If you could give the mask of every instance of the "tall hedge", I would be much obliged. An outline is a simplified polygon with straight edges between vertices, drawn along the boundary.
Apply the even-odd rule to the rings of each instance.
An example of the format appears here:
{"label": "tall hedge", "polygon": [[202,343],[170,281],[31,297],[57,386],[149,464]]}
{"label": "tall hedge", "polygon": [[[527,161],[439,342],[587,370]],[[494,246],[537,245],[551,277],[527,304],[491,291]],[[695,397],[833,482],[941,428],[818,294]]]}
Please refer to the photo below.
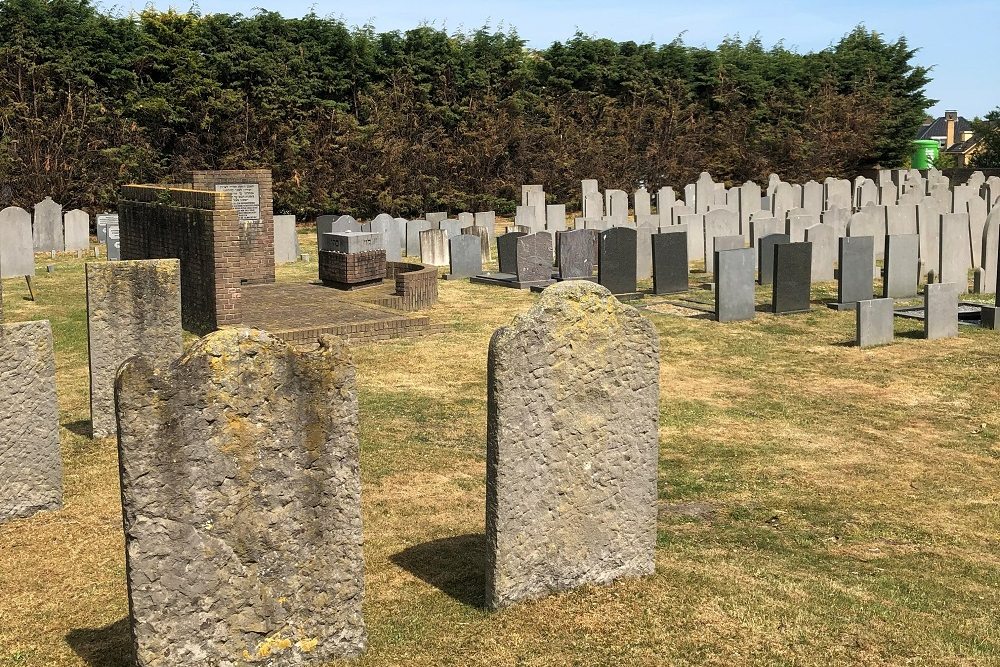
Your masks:
{"label": "tall hedge", "polygon": [[101,13],[86,0],[4,0],[0,5],[0,204],[30,205],[47,194],[70,206],[111,207],[121,183],[172,181],[191,168],[273,168],[277,209],[306,216],[324,212],[415,214],[423,210],[495,208],[507,212],[517,203],[521,183],[542,183],[559,201],[578,201],[578,179],[596,177],[604,187],[682,185],[704,170],[728,180],[764,179],[771,170],[793,179],[854,175],[862,166],[899,164],[930,100],[924,94],[929,72],[916,64],[904,38],[891,43],[860,26],[825,51],[802,54],[750,40],[727,39],[715,49],[691,47],[677,41],[662,45],[610,41],[580,34],[542,50],[529,50],[516,33],[488,29],[452,34],[424,26],[404,32],[377,33],[313,14],[294,19],[263,11],[252,16],[148,11],[128,18]]}

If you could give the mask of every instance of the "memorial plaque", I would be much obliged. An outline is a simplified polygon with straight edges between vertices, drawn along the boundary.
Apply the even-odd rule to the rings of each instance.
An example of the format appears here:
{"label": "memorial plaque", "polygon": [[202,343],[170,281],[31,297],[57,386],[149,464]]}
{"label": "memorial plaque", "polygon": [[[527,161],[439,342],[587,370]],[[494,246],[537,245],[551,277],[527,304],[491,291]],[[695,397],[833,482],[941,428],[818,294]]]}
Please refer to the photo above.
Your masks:
{"label": "memorial plaque", "polygon": [[598,282],[613,294],[632,294],[636,292],[636,268],[637,234],[636,230],[623,227],[615,227],[601,232],[599,237],[598,262]]}
{"label": "memorial plaque", "polygon": [[812,258],[812,244],[807,242],[798,242],[794,243],[779,243],[774,246],[774,264],[772,302],[772,313],[787,313],[804,312],[810,309],[811,264]]}
{"label": "memorial plaque", "polygon": [[259,183],[237,183],[229,184],[219,183],[215,185],[215,191],[228,192],[231,196],[233,206],[237,213],[238,219],[242,221],[257,221],[261,219],[260,195]]}
{"label": "memorial plaque", "polygon": [[774,246],[780,243],[789,243],[790,241],[788,234],[771,234],[760,237],[757,241],[756,248],[758,253],[757,257],[759,269],[758,278],[759,285],[773,284],[774,260]]}
{"label": "memorial plaque", "polygon": [[652,235],[653,285],[654,294],[666,294],[687,291],[689,287],[688,280],[689,266],[688,261],[686,232],[671,232]]}

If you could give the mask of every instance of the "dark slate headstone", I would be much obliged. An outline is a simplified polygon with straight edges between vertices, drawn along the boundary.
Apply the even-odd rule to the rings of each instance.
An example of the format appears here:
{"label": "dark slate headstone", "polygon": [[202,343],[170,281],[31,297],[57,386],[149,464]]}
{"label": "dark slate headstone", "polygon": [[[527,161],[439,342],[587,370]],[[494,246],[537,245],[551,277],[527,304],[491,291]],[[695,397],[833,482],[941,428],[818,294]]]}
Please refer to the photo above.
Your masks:
{"label": "dark slate headstone", "polygon": [[687,291],[689,287],[688,279],[689,269],[686,232],[652,234],[653,284],[653,294],[666,294]]}
{"label": "dark slate headstone", "polygon": [[842,308],[853,307],[856,302],[864,300],[871,300],[874,295],[873,281],[874,277],[874,238],[869,236],[839,238],[838,263],[838,302],[833,306]]}
{"label": "dark slate headstone", "polygon": [[522,236],[516,238],[516,273],[518,282],[525,283],[540,281],[551,281],[553,252],[551,235],[545,231]]}
{"label": "dark slate headstone", "polygon": [[121,256],[120,228],[118,224],[112,223],[107,224],[107,259],[110,261],[121,261]]}
{"label": "dark slate headstone", "polygon": [[564,280],[571,279],[590,278],[593,274],[595,259],[593,253],[593,234],[591,230],[581,229],[577,230],[557,232],[557,249],[559,273],[559,277]]}
{"label": "dark slate headstone", "polygon": [[915,297],[918,293],[919,265],[919,236],[914,233],[904,235],[886,235],[885,240],[883,279],[883,297],[890,298]]}
{"label": "dark slate headstone", "polygon": [[757,257],[759,268],[758,282],[762,285],[772,284],[773,280],[774,264],[774,246],[781,243],[789,244],[790,238],[787,234],[769,234],[760,238],[755,246],[758,253]]}
{"label": "dark slate headstone", "polygon": [[517,239],[526,235],[526,232],[517,231],[504,234],[497,237],[497,249],[499,268],[499,273],[512,274],[516,273]]}
{"label": "dark slate headstone", "polygon": [[753,248],[718,251],[715,257],[715,307],[716,321],[727,322],[753,319],[755,317],[754,280],[755,257]]}
{"label": "dark slate headstone", "polygon": [[635,229],[620,227],[615,227],[600,232],[599,242],[598,282],[613,294],[631,294],[636,292],[636,271],[637,233]]}
{"label": "dark slate headstone", "polygon": [[444,277],[448,280],[472,277],[482,272],[482,259],[481,242],[479,236],[464,234],[458,234],[448,239],[450,263],[450,272]]}
{"label": "dark slate headstone", "polygon": [[772,313],[788,313],[809,311],[810,305],[812,243],[805,242],[775,244],[774,249]]}

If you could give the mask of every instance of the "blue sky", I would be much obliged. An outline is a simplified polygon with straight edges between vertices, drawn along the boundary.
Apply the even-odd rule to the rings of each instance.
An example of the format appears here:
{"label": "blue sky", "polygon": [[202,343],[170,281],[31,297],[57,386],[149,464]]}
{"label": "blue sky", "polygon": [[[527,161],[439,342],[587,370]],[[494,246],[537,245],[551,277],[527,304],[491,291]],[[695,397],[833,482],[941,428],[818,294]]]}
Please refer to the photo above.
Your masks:
{"label": "blue sky", "polygon": [[[286,16],[301,16],[313,8],[319,14],[336,16],[351,25],[372,24],[378,30],[404,30],[425,23],[450,30],[474,29],[486,24],[512,26],[531,46],[540,47],[571,37],[578,29],[588,34],[618,40],[669,42],[682,33],[685,44],[714,46],[728,34],[747,38],[758,34],[768,46],[782,39],[787,48],[802,52],[826,48],[859,22],[892,38],[905,36],[911,46],[920,48],[915,60],[922,65],[934,66],[927,96],[941,100],[930,111],[939,116],[946,109],[956,109],[965,117],[981,116],[1000,105],[1000,0],[907,1],[903,0],[840,0],[827,2],[780,0],[741,2],[737,0],[668,1],[642,0],[512,0],[504,2],[484,2],[476,0],[447,0],[421,3],[410,0],[373,0],[351,3],[322,3],[311,0],[198,0],[201,12],[253,13],[256,7],[277,11]],[[152,4],[159,9],[188,10],[192,4],[176,0],[156,0]],[[140,10],[146,3],[141,0],[118,0],[117,11]]]}

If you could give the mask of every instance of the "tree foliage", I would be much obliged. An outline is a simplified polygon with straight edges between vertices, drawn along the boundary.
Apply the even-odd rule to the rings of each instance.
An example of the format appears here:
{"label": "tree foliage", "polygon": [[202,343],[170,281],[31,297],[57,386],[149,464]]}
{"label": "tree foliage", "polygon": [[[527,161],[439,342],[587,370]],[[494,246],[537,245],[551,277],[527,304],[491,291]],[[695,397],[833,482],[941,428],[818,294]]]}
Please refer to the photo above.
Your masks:
{"label": "tree foliage", "polygon": [[914,52],[903,39],[891,43],[860,26],[826,50],[804,54],[730,37],[715,49],[686,46],[679,40],[663,45],[617,42],[579,34],[542,50],[529,50],[515,32],[488,29],[451,34],[425,26],[402,32],[377,33],[314,14],[297,19],[262,10],[252,16],[146,11],[130,18],[101,14],[85,0],[3,0],[0,9],[0,139],[0,180],[23,206],[49,194],[71,206],[112,206],[121,183],[175,181],[192,168],[273,168],[277,209],[306,215],[333,211],[367,215],[381,210],[404,215],[432,209],[513,208],[521,183],[540,182],[561,201],[576,202],[579,178],[599,178],[603,187],[681,185],[705,170],[727,180],[764,179],[771,170],[793,179],[853,175],[864,166],[899,164],[930,100],[923,95],[929,72],[912,63]]}
{"label": "tree foliage", "polygon": [[1000,107],[998,107],[981,119],[972,120],[972,130],[975,136],[980,139],[981,150],[975,154],[971,161],[972,166],[979,168],[1000,168]]}

